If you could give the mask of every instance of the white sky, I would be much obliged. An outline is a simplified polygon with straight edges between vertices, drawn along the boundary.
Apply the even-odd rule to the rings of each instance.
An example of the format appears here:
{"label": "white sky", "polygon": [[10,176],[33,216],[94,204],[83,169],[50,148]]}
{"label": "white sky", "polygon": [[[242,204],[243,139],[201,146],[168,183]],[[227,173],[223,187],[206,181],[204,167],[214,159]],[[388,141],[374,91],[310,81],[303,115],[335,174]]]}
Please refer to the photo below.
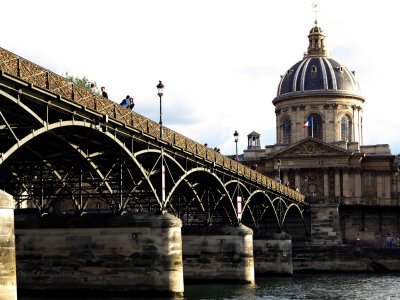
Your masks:
{"label": "white sky", "polygon": [[[159,121],[159,101],[156,88],[159,79],[165,84],[163,100],[163,121],[164,125],[210,147],[220,147],[222,154],[233,154],[235,150],[233,133],[236,129],[240,134],[238,147],[240,153],[247,148],[247,134],[254,130],[261,134],[261,147],[275,143],[275,116],[273,102],[281,74],[301,59],[308,46],[308,32],[313,27],[315,19],[310,0],[137,0],[34,0],[0,0],[1,23],[0,46],[59,74],[67,73],[78,76],[85,76],[97,82],[98,86],[105,85],[110,98],[118,103],[128,94],[135,98],[135,111],[154,120]],[[364,107],[364,144],[389,144],[394,155],[400,153],[400,130],[399,97],[400,48],[399,41],[400,20],[399,15],[400,2],[396,0],[364,1],[349,0],[319,0],[318,5],[318,21],[326,36],[326,45],[332,57],[355,72],[366,100]]]}

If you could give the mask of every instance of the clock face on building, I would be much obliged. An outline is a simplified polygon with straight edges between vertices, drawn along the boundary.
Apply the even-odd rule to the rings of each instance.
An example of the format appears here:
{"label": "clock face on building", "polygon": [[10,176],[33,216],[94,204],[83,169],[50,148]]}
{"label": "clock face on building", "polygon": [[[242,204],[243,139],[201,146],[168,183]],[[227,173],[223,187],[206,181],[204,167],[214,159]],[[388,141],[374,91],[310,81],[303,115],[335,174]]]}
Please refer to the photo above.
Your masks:
{"label": "clock face on building", "polygon": [[316,147],[315,144],[311,143],[307,143],[304,147],[305,152],[308,153],[314,153],[316,151]]}

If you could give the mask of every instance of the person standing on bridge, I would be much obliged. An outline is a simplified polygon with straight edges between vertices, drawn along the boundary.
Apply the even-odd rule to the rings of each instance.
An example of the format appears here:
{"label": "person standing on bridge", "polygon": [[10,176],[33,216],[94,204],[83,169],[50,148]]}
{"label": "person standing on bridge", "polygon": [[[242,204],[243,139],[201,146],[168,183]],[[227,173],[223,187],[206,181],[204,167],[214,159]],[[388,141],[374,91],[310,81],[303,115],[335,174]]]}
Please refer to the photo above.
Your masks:
{"label": "person standing on bridge", "polygon": [[90,86],[90,90],[93,94],[98,95],[99,95],[99,93],[96,83],[91,83]]}
{"label": "person standing on bridge", "polygon": [[120,104],[122,106],[126,108],[129,108],[130,106],[130,98],[131,98],[128,94],[125,99],[124,98]]}
{"label": "person standing on bridge", "polygon": [[131,96],[129,99],[130,102],[129,107],[131,109],[133,109],[135,105],[134,100]]}
{"label": "person standing on bridge", "polygon": [[105,92],[105,87],[103,86],[101,87],[102,97],[103,97],[108,99],[108,95],[106,91]]}

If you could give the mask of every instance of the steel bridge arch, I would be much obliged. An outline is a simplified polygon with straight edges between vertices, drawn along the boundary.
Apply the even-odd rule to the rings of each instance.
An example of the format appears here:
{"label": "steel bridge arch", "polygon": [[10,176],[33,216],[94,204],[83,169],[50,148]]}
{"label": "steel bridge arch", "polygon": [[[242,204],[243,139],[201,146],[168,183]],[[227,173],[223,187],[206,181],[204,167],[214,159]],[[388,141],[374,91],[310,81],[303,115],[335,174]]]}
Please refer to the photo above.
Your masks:
{"label": "steel bridge arch", "polygon": [[[173,194],[180,184],[180,183],[184,182],[192,189],[193,193],[199,202],[204,211],[204,207],[201,200],[198,196],[196,191],[192,187],[190,181],[185,179],[190,175],[195,172],[200,171],[204,171],[208,174],[216,178],[221,187],[224,187],[223,184],[219,177],[215,174],[211,172],[206,168],[200,167],[193,168],[188,171],[171,155],[167,152],[157,149],[148,149],[135,152],[134,156],[137,157],[144,155],[148,153],[156,153],[168,158],[178,167],[182,174],[174,184],[165,200],[162,209],[164,209],[171,200]],[[228,194],[225,188],[224,188],[227,195]],[[163,159],[165,158],[160,158]]]}
{"label": "steel bridge arch", "polygon": [[[71,126],[77,126],[93,129],[93,124],[84,121],[68,120],[65,121],[61,120],[55,123],[49,124],[48,123],[46,127],[42,127],[38,129],[33,131],[29,134],[22,138],[0,157],[0,167],[4,161],[14,153],[22,146],[41,134],[46,133],[59,128]],[[161,209],[162,206],[160,200],[156,192],[154,187],[148,177],[147,173],[140,164],[123,142],[116,138],[116,136],[107,131],[102,133],[112,140],[125,151],[132,160],[136,165],[146,179]]]}
{"label": "steel bridge arch", "polygon": [[[25,135],[20,141],[13,133],[16,143],[9,148],[4,155],[0,155],[0,165],[9,157],[22,146],[42,133],[66,126],[81,126],[95,130],[99,132],[89,120],[79,121],[75,121],[73,116],[69,119],[49,124],[46,120],[48,120],[48,114],[41,117],[37,114],[28,106],[23,101],[24,99],[21,90],[15,90],[16,97],[2,90],[0,90],[0,96],[18,106],[40,125],[40,128],[34,129],[33,133]],[[151,177],[153,175],[147,172],[138,159],[142,153],[156,152],[161,153],[161,149],[150,149],[133,152],[129,150],[122,138],[117,138],[116,128],[114,133],[99,131],[115,142],[117,146],[121,147],[130,158],[146,180],[160,208],[163,209],[167,204],[171,202],[172,197],[177,187],[182,182],[175,183],[172,190],[170,190],[166,200],[162,201],[157,193]],[[290,209],[293,209],[292,206],[296,206],[302,216],[302,211],[297,204],[289,203],[284,201],[282,196],[278,196],[271,200],[270,194],[265,191],[263,193],[272,205],[275,215],[281,227],[283,224]],[[233,199],[234,196],[229,194],[228,187],[234,183],[238,185],[249,195],[251,195],[249,189],[246,185],[238,180],[228,180],[223,189],[235,212],[236,210]],[[182,179],[190,188],[193,192],[199,203],[202,201],[196,193],[195,186],[185,179],[191,174],[185,170],[180,163],[167,153],[163,154],[173,161],[176,166],[183,172]],[[78,149],[74,149],[91,165],[93,169],[97,170],[96,166],[91,163],[85,153]],[[220,185],[222,182],[219,177],[212,172],[206,172],[207,168],[203,168],[205,172],[217,178]],[[251,196],[246,202],[243,210],[248,209]],[[285,207],[285,211],[277,211],[277,207]],[[220,201],[226,196],[221,194]],[[100,177],[103,178],[105,177],[97,172]],[[74,144],[68,143],[73,148]],[[49,100],[48,105],[51,105]]]}
{"label": "steel bridge arch", "polygon": [[[250,206],[253,201],[253,198],[260,195],[268,200],[273,210],[277,224],[282,229],[284,225],[289,210],[296,208],[298,211],[300,216],[304,224],[304,219],[303,210],[295,203],[291,203],[287,204],[287,202],[280,196],[271,197],[267,192],[263,190],[257,189],[250,194],[247,201],[246,200],[243,209],[243,213],[248,210],[253,219],[253,223],[258,223],[262,219],[262,215],[260,220],[255,220],[251,212]],[[275,203],[278,202],[278,205]],[[267,207],[264,212],[265,213]]]}
{"label": "steel bridge arch", "polygon": [[4,96],[6,99],[21,107],[24,111],[28,112],[35,120],[43,126],[47,126],[47,122],[40,117],[26,105],[20,101],[19,97],[19,93],[18,95],[18,99],[11,95],[7,93],[2,90],[0,90],[0,95]]}
{"label": "steel bridge arch", "polygon": [[[258,189],[256,190],[250,194],[248,199],[245,203],[243,207],[243,214],[247,208],[247,210],[248,210],[251,215],[253,219],[254,225],[256,225],[256,223],[253,217],[253,216],[252,212],[250,208],[250,204],[254,201],[253,198],[260,195],[268,200],[271,205],[270,206],[272,207],[275,217],[277,223],[280,229],[282,226],[280,222],[279,221],[277,210],[273,204],[273,201],[266,191],[265,191]],[[257,220],[257,225],[259,222],[261,220],[266,210],[264,210],[263,214],[259,220]]]}
{"label": "steel bridge arch", "polygon": [[[174,191],[177,189],[181,182],[185,182],[187,177],[192,174],[196,172],[203,172],[212,177],[213,177],[223,190],[224,192],[223,198],[222,196],[218,202],[219,202],[226,196],[228,197],[227,202],[228,200],[232,208],[235,213],[236,221],[238,221],[237,218],[237,212],[235,207],[233,203],[232,197],[229,194],[229,193],[224,184],[221,180],[215,173],[211,172],[206,168],[202,167],[198,167],[192,169],[188,171],[182,176],[179,179],[171,190],[167,198],[166,197],[166,202],[167,204],[170,200],[172,196]],[[201,203],[200,199],[197,197],[203,209],[204,209],[204,207]]]}

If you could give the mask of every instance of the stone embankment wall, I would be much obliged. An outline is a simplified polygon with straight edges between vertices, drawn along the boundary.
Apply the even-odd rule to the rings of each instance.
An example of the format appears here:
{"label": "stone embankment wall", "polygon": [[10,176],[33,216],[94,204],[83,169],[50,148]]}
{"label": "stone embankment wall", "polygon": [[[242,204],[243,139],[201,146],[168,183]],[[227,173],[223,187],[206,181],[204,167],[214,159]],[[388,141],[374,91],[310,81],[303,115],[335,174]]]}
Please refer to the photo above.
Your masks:
{"label": "stone embankment wall", "polygon": [[400,233],[400,207],[382,206],[355,205],[353,206],[341,206],[340,211],[341,227],[344,244],[354,244],[358,238],[363,246],[369,247],[385,248],[387,238],[391,238],[393,241],[393,245],[397,244]]}
{"label": "stone embankment wall", "polygon": [[59,217],[53,218],[49,216],[41,218],[23,215],[16,215],[16,232],[17,276],[19,290],[41,295],[45,293],[62,294],[97,295],[132,295],[137,296],[141,294],[160,295],[182,295],[184,290],[183,283],[183,275],[181,237],[181,221],[169,214],[161,215],[143,215],[129,216],[107,216]]}
{"label": "stone embankment wall", "polygon": [[301,247],[297,247],[293,249],[293,265],[294,273],[342,272],[387,272],[400,271],[400,248],[380,248],[358,247],[350,246],[329,246],[325,247],[321,246]]}
{"label": "stone embankment wall", "polygon": [[[400,249],[397,244],[400,233],[400,211],[399,207],[355,205],[311,205],[311,238],[293,239],[293,265],[294,273],[309,272],[379,272],[400,271]],[[391,240],[391,248],[387,244],[387,239]]]}
{"label": "stone embankment wall", "polygon": [[14,198],[0,189],[0,299],[15,300],[17,299],[16,263],[15,256],[15,248],[14,225]]}

